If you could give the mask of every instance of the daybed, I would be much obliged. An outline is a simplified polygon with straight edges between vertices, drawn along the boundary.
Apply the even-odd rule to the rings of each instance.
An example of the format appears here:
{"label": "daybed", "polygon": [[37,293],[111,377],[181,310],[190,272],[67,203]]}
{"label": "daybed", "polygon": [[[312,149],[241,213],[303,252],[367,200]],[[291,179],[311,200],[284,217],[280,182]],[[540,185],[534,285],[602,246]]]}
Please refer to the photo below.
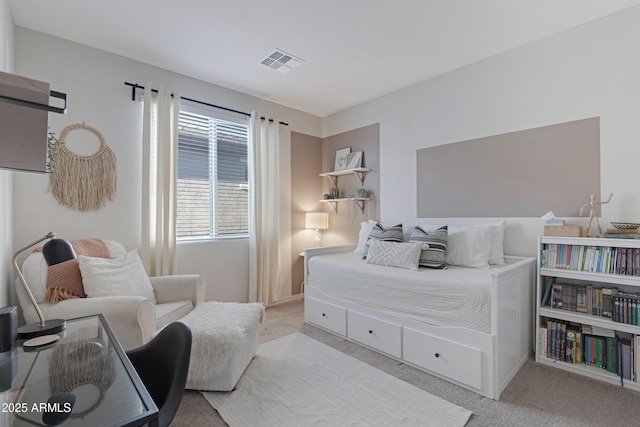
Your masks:
{"label": "daybed", "polygon": [[361,255],[354,252],[355,245],[309,249],[305,251],[305,321],[488,397],[496,400],[530,354],[533,343],[533,302],[535,258],[504,256],[505,265],[492,265],[485,268],[474,268],[451,266],[441,270],[425,268],[410,270],[366,263]]}

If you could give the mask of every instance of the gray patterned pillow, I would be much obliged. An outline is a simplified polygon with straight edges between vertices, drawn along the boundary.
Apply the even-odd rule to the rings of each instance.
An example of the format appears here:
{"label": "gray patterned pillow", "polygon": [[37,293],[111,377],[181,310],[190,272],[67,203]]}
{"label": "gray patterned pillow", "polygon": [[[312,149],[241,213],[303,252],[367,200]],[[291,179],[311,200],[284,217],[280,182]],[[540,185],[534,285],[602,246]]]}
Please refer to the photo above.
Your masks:
{"label": "gray patterned pillow", "polygon": [[398,242],[379,240],[372,240],[369,247],[369,251],[366,259],[366,263],[414,270],[418,270],[420,256],[422,248],[422,243],[418,242],[409,243],[405,242]]}
{"label": "gray patterned pillow", "polygon": [[372,228],[367,241],[363,254],[363,259],[366,259],[368,252],[371,240],[379,240],[397,242],[402,242],[403,240],[402,223],[391,227],[386,228],[378,222]]}
{"label": "gray patterned pillow", "polygon": [[420,226],[416,226],[413,230],[409,239],[410,242],[417,242],[424,243],[420,257],[419,265],[424,267],[440,269],[446,268],[445,261],[448,236],[448,227],[445,225],[429,233],[423,230]]}

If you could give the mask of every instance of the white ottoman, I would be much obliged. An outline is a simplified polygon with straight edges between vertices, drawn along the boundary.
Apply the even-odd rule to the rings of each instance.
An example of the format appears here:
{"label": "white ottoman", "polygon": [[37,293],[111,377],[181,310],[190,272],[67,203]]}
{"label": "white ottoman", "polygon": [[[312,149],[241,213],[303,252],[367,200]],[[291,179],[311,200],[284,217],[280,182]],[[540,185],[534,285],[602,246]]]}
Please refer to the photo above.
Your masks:
{"label": "white ottoman", "polygon": [[205,391],[229,391],[233,389],[257,351],[257,338],[258,324],[263,320],[264,308],[261,303],[236,303],[206,302],[200,304],[180,320],[190,326],[192,333],[192,343],[190,363],[186,388]]}

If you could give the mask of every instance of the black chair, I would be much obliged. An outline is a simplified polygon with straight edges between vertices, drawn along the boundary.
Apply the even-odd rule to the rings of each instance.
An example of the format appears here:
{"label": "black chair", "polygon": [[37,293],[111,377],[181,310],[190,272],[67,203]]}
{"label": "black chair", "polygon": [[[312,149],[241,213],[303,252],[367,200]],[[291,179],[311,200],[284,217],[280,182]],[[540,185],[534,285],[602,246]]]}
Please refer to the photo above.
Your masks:
{"label": "black chair", "polygon": [[159,410],[159,427],[168,426],[175,416],[183,396],[186,383],[190,359],[192,336],[190,328],[182,322],[175,322],[168,325],[146,344],[137,348],[127,351],[127,355]]}

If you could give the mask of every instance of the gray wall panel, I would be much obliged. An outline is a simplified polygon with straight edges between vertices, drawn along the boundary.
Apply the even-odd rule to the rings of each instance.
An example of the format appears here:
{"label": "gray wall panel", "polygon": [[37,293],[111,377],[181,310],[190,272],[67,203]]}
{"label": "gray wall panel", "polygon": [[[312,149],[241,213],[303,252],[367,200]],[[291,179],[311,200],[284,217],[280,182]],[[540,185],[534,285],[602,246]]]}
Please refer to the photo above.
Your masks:
{"label": "gray wall panel", "polygon": [[588,201],[592,192],[600,201],[600,119],[596,117],[532,129],[514,132],[417,150],[417,214],[419,218],[466,217],[537,217],[551,210],[559,217],[578,216],[580,207]]}

